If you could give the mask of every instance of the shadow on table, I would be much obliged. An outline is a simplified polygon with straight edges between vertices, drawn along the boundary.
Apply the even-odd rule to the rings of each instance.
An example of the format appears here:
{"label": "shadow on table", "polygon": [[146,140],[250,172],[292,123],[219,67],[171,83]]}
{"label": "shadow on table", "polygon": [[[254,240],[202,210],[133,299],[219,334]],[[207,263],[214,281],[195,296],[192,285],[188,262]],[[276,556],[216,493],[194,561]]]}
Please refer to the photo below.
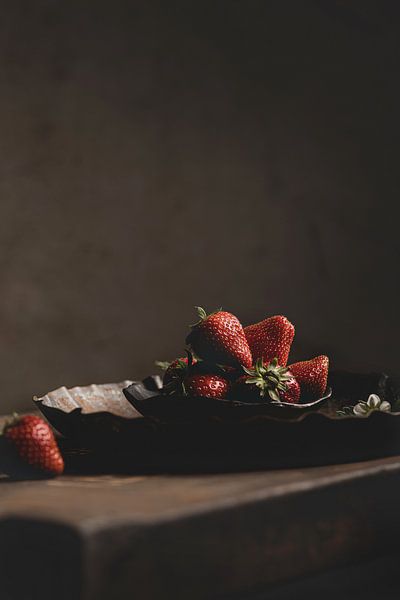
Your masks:
{"label": "shadow on table", "polygon": [[171,425],[160,428],[138,430],[125,440],[119,439],[119,445],[108,444],[106,438],[100,443],[94,443],[90,449],[74,448],[72,441],[62,440],[61,445],[65,457],[67,471],[74,473],[128,473],[132,474],[155,473],[214,473],[296,468],[362,461],[393,455],[400,453],[400,435],[398,418],[382,414],[374,414],[367,419],[332,421],[320,415],[311,415],[302,423],[282,423],[265,420],[245,423],[210,423],[188,428],[178,425]]}

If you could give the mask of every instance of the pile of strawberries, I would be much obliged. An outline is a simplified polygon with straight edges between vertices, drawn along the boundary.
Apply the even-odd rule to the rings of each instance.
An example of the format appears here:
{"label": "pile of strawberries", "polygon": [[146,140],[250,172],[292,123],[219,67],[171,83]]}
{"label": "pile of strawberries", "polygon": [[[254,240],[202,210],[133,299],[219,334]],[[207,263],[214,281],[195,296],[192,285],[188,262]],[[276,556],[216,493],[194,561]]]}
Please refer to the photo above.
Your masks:
{"label": "pile of strawberries", "polygon": [[[250,402],[298,403],[315,400],[324,395],[327,385],[329,359],[322,355],[307,361],[299,362],[286,366],[295,331],[294,327],[285,316],[274,316],[244,328],[233,314],[220,310],[208,315],[203,309],[198,307],[199,321],[194,325],[186,339],[188,357],[175,359],[172,363],[156,363],[165,369],[163,380],[163,391],[166,395],[175,394],[196,397],[207,397],[219,399],[232,399]],[[10,458],[19,461],[18,468],[29,469],[32,475],[51,476],[62,474],[64,467],[64,461],[51,428],[42,418],[34,415],[16,416],[6,424],[0,437],[6,445],[2,447],[0,459]]]}
{"label": "pile of strawberries", "polygon": [[163,380],[163,392],[168,395],[175,394],[199,397],[240,400],[244,402],[262,402],[289,403],[310,402],[323,396],[327,386],[329,359],[324,355],[305,361],[297,362],[287,367],[288,358],[295,331],[293,324],[285,317],[280,315],[267,318],[258,323],[243,328],[237,317],[230,313],[220,310],[207,315],[203,308],[197,307],[199,321],[191,327],[191,331],[186,339],[188,357],[175,359],[172,363],[156,363],[165,369]]}

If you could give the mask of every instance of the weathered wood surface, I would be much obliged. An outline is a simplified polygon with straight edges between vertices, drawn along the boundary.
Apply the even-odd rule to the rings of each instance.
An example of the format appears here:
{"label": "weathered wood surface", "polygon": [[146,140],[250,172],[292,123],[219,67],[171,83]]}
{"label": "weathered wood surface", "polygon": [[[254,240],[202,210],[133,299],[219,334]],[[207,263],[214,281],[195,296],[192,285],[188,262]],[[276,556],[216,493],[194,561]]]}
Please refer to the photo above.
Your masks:
{"label": "weathered wood surface", "polygon": [[67,475],[55,480],[23,482],[0,481],[0,576],[3,599],[116,600],[134,597],[145,599],[227,598],[254,593],[276,583],[391,552],[397,546],[400,518],[398,507],[400,503],[400,457],[392,457],[364,463],[260,472],[205,475],[101,476]]}

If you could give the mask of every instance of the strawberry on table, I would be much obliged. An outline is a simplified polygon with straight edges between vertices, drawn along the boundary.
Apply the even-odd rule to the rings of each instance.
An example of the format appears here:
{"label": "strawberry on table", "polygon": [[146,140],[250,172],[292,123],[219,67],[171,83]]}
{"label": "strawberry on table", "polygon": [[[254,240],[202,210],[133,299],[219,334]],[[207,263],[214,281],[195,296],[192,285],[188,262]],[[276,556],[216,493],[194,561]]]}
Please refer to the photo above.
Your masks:
{"label": "strawberry on table", "polygon": [[266,364],[276,358],[280,366],[286,366],[291,346],[295,333],[295,329],[293,325],[285,316],[279,315],[262,320],[261,322],[248,326],[244,328],[245,335],[247,340],[254,360],[262,358]]}
{"label": "strawberry on table", "polygon": [[186,337],[186,342],[197,356],[209,362],[236,367],[240,366],[251,367],[252,363],[252,355],[242,326],[239,320],[231,313],[220,310],[212,313],[208,315],[201,307],[196,307],[200,318],[199,322],[192,326],[192,332]]}
{"label": "strawberry on table", "polygon": [[196,373],[188,376],[184,381],[184,388],[187,395],[201,397],[208,397],[220,399],[226,398],[230,387],[230,385],[227,379],[220,375],[214,374],[208,374]]}
{"label": "strawberry on table", "polygon": [[289,368],[299,383],[301,390],[302,399],[309,400],[320,398],[326,391],[329,366],[329,358],[323,354],[312,359],[291,364]]}
{"label": "strawberry on table", "polygon": [[285,367],[280,366],[276,358],[266,365],[262,358],[259,358],[251,369],[245,369],[246,374],[240,377],[237,381],[234,388],[234,396],[240,400],[253,402],[262,401],[286,402],[295,404],[299,402],[300,398],[300,387],[298,383],[291,372]]}
{"label": "strawberry on table", "polygon": [[38,473],[49,475],[59,475],[63,473],[64,467],[64,462],[53,433],[50,427],[43,419],[38,416],[32,415],[20,416],[16,416],[13,420],[6,424],[3,433],[4,438],[22,461],[34,469]]}

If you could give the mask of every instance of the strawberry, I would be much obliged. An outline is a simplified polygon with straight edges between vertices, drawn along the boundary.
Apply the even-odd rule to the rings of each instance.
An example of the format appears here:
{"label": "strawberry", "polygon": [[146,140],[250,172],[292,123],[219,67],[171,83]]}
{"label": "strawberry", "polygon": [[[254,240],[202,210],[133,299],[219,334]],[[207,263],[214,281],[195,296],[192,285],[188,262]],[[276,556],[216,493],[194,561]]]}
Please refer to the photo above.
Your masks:
{"label": "strawberry", "polygon": [[178,358],[171,362],[156,361],[156,365],[165,371],[163,378],[163,383],[164,387],[171,383],[175,379],[182,380],[186,376],[188,369],[188,357],[182,357]]}
{"label": "strawberry", "polygon": [[184,388],[187,395],[198,397],[208,397],[220,399],[226,398],[230,386],[228,380],[221,375],[213,374],[209,374],[195,373],[185,378],[184,383]]}
{"label": "strawberry", "polygon": [[301,390],[298,382],[290,371],[288,370],[286,374],[290,377],[285,383],[286,387],[286,391],[280,390],[279,393],[279,397],[281,402],[294,403],[298,403],[300,399]]}
{"label": "strawberry", "polygon": [[64,467],[64,462],[58,447],[53,433],[50,427],[42,418],[32,415],[27,415],[20,417],[16,416],[13,420],[6,425],[3,432],[4,437],[23,461],[32,467],[37,471],[49,475],[59,475],[63,473]]}
{"label": "strawberry", "polygon": [[260,357],[252,369],[245,369],[246,374],[239,378],[235,384],[234,393],[240,399],[247,401],[262,401],[271,400],[275,402],[279,402],[298,403],[300,398],[300,387],[293,375],[287,368],[278,365],[276,358],[266,365]]}
{"label": "strawberry", "polygon": [[186,337],[186,342],[197,356],[210,362],[213,363],[237,367],[241,365],[245,367],[250,368],[252,364],[252,355],[242,326],[238,319],[231,313],[220,310],[209,315],[200,307],[196,307],[200,318],[199,322],[192,326],[192,332]]}
{"label": "strawberry", "polygon": [[186,394],[185,383],[189,376],[199,375],[203,375],[208,377],[212,375],[219,376],[224,380],[232,380],[235,376],[237,372],[233,367],[217,365],[206,361],[194,359],[192,354],[188,351],[188,357],[175,359],[172,363],[156,361],[156,365],[165,370],[163,381],[163,392],[167,394]]}
{"label": "strawberry", "polygon": [[277,358],[278,364],[282,366],[286,366],[292,342],[294,337],[295,329],[291,322],[284,316],[279,315],[268,318],[258,323],[245,327],[244,331],[254,360],[261,358],[267,363]]}
{"label": "strawberry", "polygon": [[323,354],[317,357],[306,361],[297,362],[291,365],[289,368],[299,383],[301,390],[302,399],[310,400],[320,398],[325,392],[327,385],[329,362],[329,358]]}

